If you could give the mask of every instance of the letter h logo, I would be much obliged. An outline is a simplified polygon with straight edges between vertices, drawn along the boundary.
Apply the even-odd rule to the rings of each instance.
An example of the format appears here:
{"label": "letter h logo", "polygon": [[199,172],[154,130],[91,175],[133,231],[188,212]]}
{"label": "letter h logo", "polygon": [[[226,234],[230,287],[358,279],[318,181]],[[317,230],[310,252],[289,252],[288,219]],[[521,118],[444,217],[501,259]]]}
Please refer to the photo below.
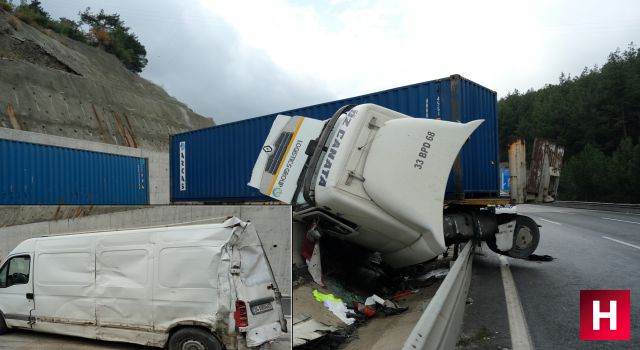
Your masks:
{"label": "letter h logo", "polygon": [[630,340],[630,290],[580,290],[580,340]]}

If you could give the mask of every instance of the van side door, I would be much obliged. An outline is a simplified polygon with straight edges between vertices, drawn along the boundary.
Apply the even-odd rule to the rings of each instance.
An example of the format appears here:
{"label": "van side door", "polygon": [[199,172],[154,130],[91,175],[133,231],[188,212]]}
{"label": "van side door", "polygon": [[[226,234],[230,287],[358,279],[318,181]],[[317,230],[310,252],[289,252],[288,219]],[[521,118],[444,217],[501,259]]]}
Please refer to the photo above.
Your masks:
{"label": "van side door", "polygon": [[24,328],[31,328],[32,313],[34,309],[33,284],[33,266],[30,254],[20,254],[9,258],[0,269],[0,308],[9,327]]}
{"label": "van side door", "polygon": [[60,334],[74,335],[86,337],[94,337],[96,320],[94,291],[95,279],[95,265],[94,240],[90,235],[74,235],[65,237],[37,241],[34,268],[34,291],[36,302],[34,330]]}
{"label": "van side door", "polygon": [[136,236],[132,234],[131,238],[118,236],[100,240],[96,247],[96,314],[98,329],[98,338],[104,338],[113,333],[113,329],[128,329],[148,331],[153,331],[152,289],[153,281],[153,245],[136,241]]}

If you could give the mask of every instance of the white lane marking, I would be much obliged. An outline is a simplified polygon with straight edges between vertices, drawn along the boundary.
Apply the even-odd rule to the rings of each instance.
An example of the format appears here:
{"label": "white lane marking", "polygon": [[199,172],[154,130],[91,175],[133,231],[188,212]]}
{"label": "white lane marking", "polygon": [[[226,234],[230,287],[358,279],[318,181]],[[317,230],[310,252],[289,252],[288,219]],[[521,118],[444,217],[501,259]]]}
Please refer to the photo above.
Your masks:
{"label": "white lane marking", "polygon": [[508,259],[504,256],[499,257],[501,264],[501,273],[505,294],[509,323],[512,345],[512,350],[531,350],[532,348],[530,336],[520,300],[517,291],[513,277],[509,268],[509,264]]}
{"label": "white lane marking", "polygon": [[610,240],[618,243],[632,247],[640,250],[640,246],[632,244],[615,239],[606,236],[602,236],[602,238]]}
{"label": "white lane marking", "polygon": [[557,222],[542,218],[539,218],[540,220],[555,224],[559,225],[563,225],[561,223]]}
{"label": "white lane marking", "polygon": [[604,217],[601,217],[602,219],[614,221],[629,223],[638,224],[640,225],[640,222],[630,221],[617,219]]}

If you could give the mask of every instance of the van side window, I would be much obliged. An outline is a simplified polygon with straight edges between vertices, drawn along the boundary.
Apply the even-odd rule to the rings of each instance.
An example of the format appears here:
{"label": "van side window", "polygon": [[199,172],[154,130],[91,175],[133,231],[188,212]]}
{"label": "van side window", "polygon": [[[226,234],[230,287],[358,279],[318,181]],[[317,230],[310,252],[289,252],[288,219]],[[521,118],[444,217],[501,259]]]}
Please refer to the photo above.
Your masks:
{"label": "van side window", "polygon": [[14,257],[7,261],[0,271],[0,288],[4,288],[19,284],[25,284],[29,282],[30,266],[30,256],[18,256]]}

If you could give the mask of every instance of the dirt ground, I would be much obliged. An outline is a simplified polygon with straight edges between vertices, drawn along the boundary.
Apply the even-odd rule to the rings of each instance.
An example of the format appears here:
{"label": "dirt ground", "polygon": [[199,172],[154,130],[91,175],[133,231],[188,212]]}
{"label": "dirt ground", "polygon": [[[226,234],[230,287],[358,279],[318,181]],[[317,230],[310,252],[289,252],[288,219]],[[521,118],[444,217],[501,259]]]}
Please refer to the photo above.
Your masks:
{"label": "dirt ground", "polygon": [[429,302],[436,292],[441,282],[439,282],[431,286],[419,290],[419,292],[405,299],[398,301],[399,306],[408,306],[409,308],[406,312],[393,316],[385,316],[382,314],[377,315],[369,320],[366,324],[358,328],[352,336],[352,340],[342,346],[341,349],[348,350],[377,350],[400,349],[424,311]]}
{"label": "dirt ground", "polygon": [[311,282],[294,289],[293,295],[294,317],[301,319],[311,317],[317,321],[330,326],[343,327],[347,325],[343,322],[330,311],[324,307],[323,303],[315,300],[312,294],[313,290],[316,289],[320,292],[325,294],[333,292],[322,288],[312,282]]}
{"label": "dirt ground", "polygon": [[158,349],[149,347],[139,346],[129,344],[100,341],[80,338],[39,333],[20,330],[12,330],[10,333],[0,336],[0,349],[3,350],[105,350],[109,349],[128,350],[147,350]]}
{"label": "dirt ground", "polygon": [[[359,327],[339,349],[350,350],[384,350],[401,348],[413,328],[440,285],[440,281],[428,287],[419,289],[418,292],[398,301],[399,306],[408,306],[408,310],[401,314],[393,316],[385,316],[381,312]],[[294,289],[293,295],[294,317],[303,319],[309,316],[322,323],[340,328],[346,328],[347,325],[326,309],[322,303],[315,300],[312,294],[314,288],[325,294],[335,292],[330,289],[322,289],[313,282],[309,282]]]}

